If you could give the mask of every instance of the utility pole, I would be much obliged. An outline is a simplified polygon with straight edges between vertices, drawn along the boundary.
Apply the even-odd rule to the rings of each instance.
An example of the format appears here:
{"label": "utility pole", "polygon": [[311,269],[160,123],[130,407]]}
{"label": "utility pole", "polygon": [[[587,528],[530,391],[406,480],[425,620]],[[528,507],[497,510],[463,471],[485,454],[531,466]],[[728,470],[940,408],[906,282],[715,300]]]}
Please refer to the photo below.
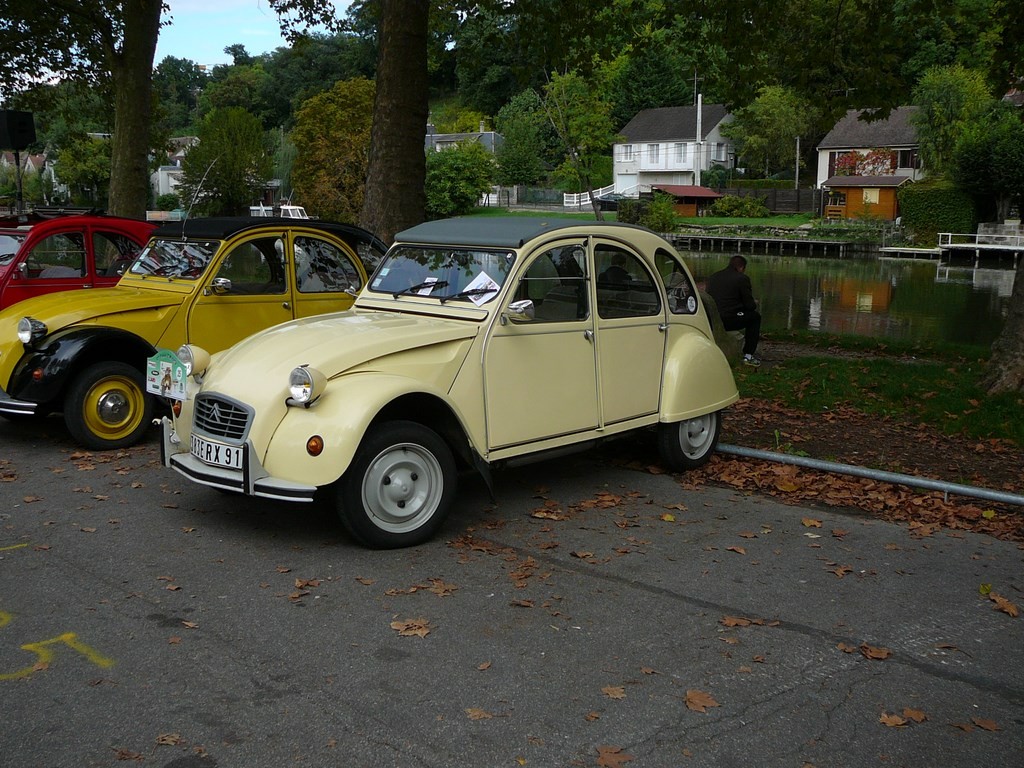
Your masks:
{"label": "utility pole", "polygon": [[796,138],[796,146],[795,169],[795,176],[794,189],[799,190],[799,178],[800,156],[800,138],[799,134]]}
{"label": "utility pole", "polygon": [[696,134],[694,166],[694,186],[700,186],[701,182],[702,146],[702,94],[698,93],[696,97]]}

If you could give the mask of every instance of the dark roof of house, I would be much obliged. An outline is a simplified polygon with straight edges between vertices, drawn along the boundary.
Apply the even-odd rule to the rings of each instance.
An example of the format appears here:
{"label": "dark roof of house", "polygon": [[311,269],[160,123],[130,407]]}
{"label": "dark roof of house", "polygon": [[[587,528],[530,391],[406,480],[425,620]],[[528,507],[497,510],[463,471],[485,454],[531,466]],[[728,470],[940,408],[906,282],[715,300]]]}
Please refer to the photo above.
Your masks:
{"label": "dark roof of house", "polygon": [[821,183],[823,187],[833,188],[838,187],[898,187],[913,180],[910,176],[902,175],[887,175],[883,176],[834,176]]}
{"label": "dark roof of house", "polygon": [[714,199],[723,197],[723,195],[708,188],[702,186],[686,185],[662,185],[652,185],[653,189],[659,190],[676,197],[685,199],[689,198],[710,199]]}
{"label": "dark roof of house", "polygon": [[869,110],[850,110],[836,124],[818,145],[818,149],[841,149],[910,146],[916,146],[918,142],[916,131],[910,122],[910,118],[918,108],[914,106],[904,106],[893,109],[888,118],[870,121],[861,119]]}
{"label": "dark roof of house", "polygon": [[[679,106],[647,109],[643,110],[633,117],[619,133],[629,141],[695,140],[697,127],[697,106]],[[701,140],[706,139],[709,133],[729,114],[725,106],[721,104],[704,104],[702,108],[701,123]]]}

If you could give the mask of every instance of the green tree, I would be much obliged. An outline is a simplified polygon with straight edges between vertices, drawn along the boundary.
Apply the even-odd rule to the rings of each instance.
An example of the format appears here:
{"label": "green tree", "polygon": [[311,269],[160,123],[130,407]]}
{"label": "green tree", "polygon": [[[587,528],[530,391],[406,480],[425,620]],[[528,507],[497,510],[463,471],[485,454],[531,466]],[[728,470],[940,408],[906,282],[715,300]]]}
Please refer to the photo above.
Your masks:
{"label": "green tree", "polygon": [[158,104],[157,120],[158,128],[170,135],[180,135],[193,130],[198,118],[198,99],[207,81],[207,76],[196,62],[167,55],[156,67],[153,74],[153,88]]}
{"label": "green tree", "polygon": [[434,219],[466,214],[472,211],[482,195],[490,189],[495,169],[494,159],[486,149],[476,142],[462,142],[450,148],[428,153],[426,161],[426,211],[428,218]]}
{"label": "green tree", "polygon": [[967,127],[983,118],[992,108],[992,98],[983,75],[979,71],[966,69],[959,64],[946,67],[936,67],[928,70],[918,83],[913,92],[913,102],[918,108],[911,119],[917,133],[923,166],[931,173],[943,174],[948,171],[957,142]]}
{"label": "green tree", "polygon": [[266,150],[263,131],[258,119],[239,106],[212,110],[203,120],[197,133],[198,141],[185,155],[180,193],[185,208],[191,210],[191,215],[240,215],[248,212],[249,205],[260,196],[263,187],[270,175],[272,161]]}
{"label": "green tree", "polygon": [[150,195],[148,161],[152,112],[152,69],[163,4],[162,0],[135,0],[129,3],[110,0],[50,0],[42,4],[34,0],[6,0],[4,12],[0,16],[0,80],[12,93],[30,87],[41,72],[58,72],[65,78],[78,80],[109,88],[112,96],[114,123],[111,142],[111,174],[107,207],[112,214],[143,218]]}
{"label": "green tree", "polygon": [[101,206],[107,198],[111,177],[111,161],[112,141],[102,138],[95,138],[82,134],[71,140],[67,141],[58,154],[55,171],[59,180],[69,188],[73,202],[80,205]]}
{"label": "green tree", "polygon": [[744,160],[741,164],[764,173],[765,177],[794,167],[796,139],[807,137],[815,122],[812,105],[792,89],[781,86],[766,86],[761,88],[756,99],[749,105],[735,111],[733,121],[722,127],[722,134],[738,143],[738,155]]}
{"label": "green tree", "polygon": [[[578,181],[577,191],[589,191],[596,188],[601,168],[609,165],[608,156],[617,137],[612,126],[610,103],[601,96],[602,84],[599,78],[585,78],[575,71],[562,75],[553,72],[550,82],[544,88],[544,110],[565,150],[565,159],[559,169],[563,178],[573,177]],[[593,209],[598,220],[604,220],[597,199],[592,199]]]}
{"label": "green tree", "polygon": [[544,159],[547,154],[543,136],[547,125],[542,102],[538,94],[531,89],[517,94],[497,113],[495,129],[503,137],[503,143],[497,153],[497,182],[502,185],[535,184],[544,174]]}
{"label": "green tree", "polygon": [[290,137],[296,148],[297,154],[292,176],[295,191],[302,203],[322,217],[357,224],[363,205],[371,137],[372,109],[375,91],[374,82],[363,78],[337,82],[333,88],[306,101],[297,112],[295,126]]}
{"label": "green tree", "polygon": [[989,116],[965,127],[956,145],[950,166],[951,174],[957,185],[977,198],[993,200],[997,221],[1005,221],[1015,200],[1019,210],[1024,207],[1024,125],[1016,109],[1002,102]]}

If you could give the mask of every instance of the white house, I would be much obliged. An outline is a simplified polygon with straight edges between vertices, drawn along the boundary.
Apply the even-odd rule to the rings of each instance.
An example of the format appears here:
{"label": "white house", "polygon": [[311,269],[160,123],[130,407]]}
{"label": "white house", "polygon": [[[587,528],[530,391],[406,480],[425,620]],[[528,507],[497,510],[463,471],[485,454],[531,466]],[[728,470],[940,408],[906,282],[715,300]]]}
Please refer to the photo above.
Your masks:
{"label": "white house", "polygon": [[477,143],[481,145],[489,152],[493,154],[499,150],[503,143],[502,135],[494,131],[486,131],[485,123],[481,120],[478,132],[454,133],[437,133],[433,124],[428,122],[425,136],[424,145],[425,151],[438,151],[449,148],[461,143]]}
{"label": "white house", "polygon": [[721,134],[721,127],[733,119],[722,104],[703,105],[699,95],[697,104],[690,106],[655,108],[642,110],[619,132],[623,140],[613,146],[614,193],[632,197],[651,191],[652,185],[699,186],[701,173],[714,165],[730,166],[736,156],[732,143]]}
{"label": "white house", "polygon": [[161,165],[151,176],[151,186],[155,197],[171,193],[176,193],[183,173],[182,161],[188,149],[198,141],[198,137],[192,136],[170,138],[171,149],[167,153],[167,163]]}
{"label": "white house", "polygon": [[[818,156],[816,186],[820,188],[832,177],[843,175],[884,176],[888,175],[906,177],[914,181],[920,180],[925,174],[921,167],[918,154],[919,143],[911,118],[918,107],[904,106],[892,110],[887,118],[871,121],[863,119],[865,110],[849,110],[817,146]],[[844,164],[855,166],[851,168],[843,168]]]}

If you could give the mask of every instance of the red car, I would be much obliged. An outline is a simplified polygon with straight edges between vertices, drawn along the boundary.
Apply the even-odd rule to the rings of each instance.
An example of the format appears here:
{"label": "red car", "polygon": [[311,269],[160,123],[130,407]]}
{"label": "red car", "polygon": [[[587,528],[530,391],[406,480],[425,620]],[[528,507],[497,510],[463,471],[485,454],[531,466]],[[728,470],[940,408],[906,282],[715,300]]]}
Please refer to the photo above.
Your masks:
{"label": "red car", "polygon": [[156,224],[139,220],[96,214],[57,215],[50,217],[32,213],[0,218],[0,310],[28,297],[64,290],[111,286],[117,283],[124,269],[145,245]]}

